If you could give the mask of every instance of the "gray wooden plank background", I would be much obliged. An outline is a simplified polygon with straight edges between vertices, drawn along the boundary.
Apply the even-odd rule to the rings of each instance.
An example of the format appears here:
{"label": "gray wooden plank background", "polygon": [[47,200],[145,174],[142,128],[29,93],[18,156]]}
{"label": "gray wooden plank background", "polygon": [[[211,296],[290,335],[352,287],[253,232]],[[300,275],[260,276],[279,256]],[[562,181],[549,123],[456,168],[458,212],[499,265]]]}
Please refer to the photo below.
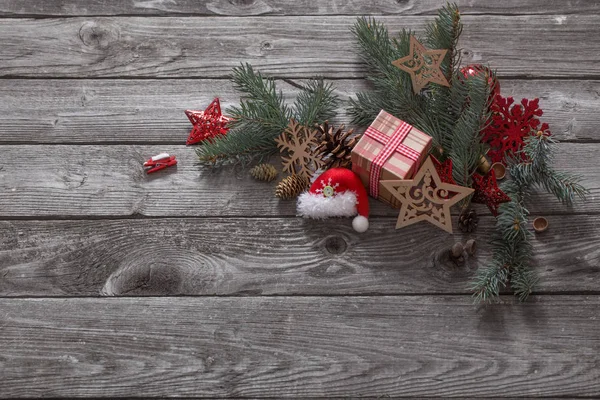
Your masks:
{"label": "gray wooden plank background", "polygon": [[[183,146],[190,127],[182,110],[204,107],[217,95],[227,107],[239,100],[227,78],[232,67],[246,61],[274,78],[289,100],[306,78],[319,74],[331,80],[342,100],[369,88],[349,29],[357,15],[371,15],[385,22],[393,33],[404,27],[421,31],[443,0],[334,0],[321,2],[260,0],[92,0],[0,0],[0,398],[46,397],[256,397],[593,398],[600,397],[599,375],[600,177],[598,173],[600,84],[599,49],[600,1],[459,1],[464,22],[463,63],[486,62],[500,73],[503,95],[539,99],[558,145],[557,167],[581,174],[591,191],[588,201],[567,209],[541,192],[529,199],[530,212],[548,217],[551,230],[535,237],[535,267],[542,281],[528,303],[520,304],[507,293],[496,306],[474,307],[467,286],[474,271],[487,260],[494,219],[484,207],[476,207],[482,218],[477,233],[450,235],[424,224],[395,232],[395,211],[373,200],[370,233],[355,234],[348,220],[312,221],[295,218],[295,204],[273,198],[274,184],[256,183],[241,169],[214,171],[197,166],[193,148]],[[178,155],[179,167],[154,176],[145,176],[140,163],[163,150]],[[478,253],[459,266],[447,257],[453,243],[473,237],[478,238]],[[334,122],[349,123],[342,105]]]}
{"label": "gray wooden plank background", "polygon": [[[0,27],[0,77],[167,77],[171,78],[210,77],[224,77],[242,61],[251,63],[265,73],[283,77],[309,77],[319,75],[330,78],[364,77],[365,69],[356,54],[355,43],[350,30],[356,16],[277,16],[273,17],[201,17],[105,17],[83,18],[5,19]],[[486,61],[503,75],[526,77],[598,77],[600,68],[593,56],[598,48],[595,38],[600,36],[600,15],[552,15],[522,16],[476,15],[463,17],[467,28],[461,38],[462,56],[465,63]],[[380,16],[394,33],[403,28],[423,30],[425,18],[421,16]]]}
{"label": "gray wooden plank background", "polygon": [[3,326],[1,366],[4,377],[0,382],[2,394],[17,395],[125,397],[133,394],[140,397],[173,396],[289,397],[332,396],[435,396],[446,398],[468,394],[475,397],[520,396],[573,395],[594,397],[600,390],[599,357],[600,341],[591,339],[597,334],[598,296],[544,296],[522,306],[509,301],[493,309],[476,311],[468,298],[450,296],[356,297],[351,299],[335,297],[152,298],[116,299],[7,299],[3,301],[0,322]]}

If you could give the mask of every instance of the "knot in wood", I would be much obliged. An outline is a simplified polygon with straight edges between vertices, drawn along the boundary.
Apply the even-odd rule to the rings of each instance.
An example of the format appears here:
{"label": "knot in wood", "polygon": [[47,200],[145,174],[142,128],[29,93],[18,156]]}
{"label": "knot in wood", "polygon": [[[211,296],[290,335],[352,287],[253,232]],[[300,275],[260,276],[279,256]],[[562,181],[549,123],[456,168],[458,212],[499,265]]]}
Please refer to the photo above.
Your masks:
{"label": "knot in wood", "polygon": [[84,45],[94,48],[105,49],[113,42],[119,40],[119,33],[117,28],[100,24],[95,21],[85,21],[79,31],[79,36]]}
{"label": "knot in wood", "polygon": [[329,236],[325,241],[325,248],[328,253],[336,255],[343,254],[347,249],[347,244],[344,238],[337,236]]}
{"label": "knot in wood", "polygon": [[262,51],[268,51],[272,50],[273,46],[272,45],[269,41],[265,41],[261,42],[260,50]]}

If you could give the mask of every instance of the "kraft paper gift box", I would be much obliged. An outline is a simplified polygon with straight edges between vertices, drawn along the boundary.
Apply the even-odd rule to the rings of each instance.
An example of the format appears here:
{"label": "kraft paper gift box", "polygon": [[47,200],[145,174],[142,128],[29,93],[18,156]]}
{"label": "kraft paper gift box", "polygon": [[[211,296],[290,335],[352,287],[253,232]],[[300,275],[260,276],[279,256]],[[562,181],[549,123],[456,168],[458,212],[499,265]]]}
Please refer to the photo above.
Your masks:
{"label": "kraft paper gift box", "polygon": [[409,179],[413,177],[428,154],[432,143],[431,137],[401,120],[382,110],[354,148],[351,155],[352,169],[361,179],[371,196],[380,200],[396,208],[400,207],[398,200],[385,188],[381,185],[380,181],[385,180]]}

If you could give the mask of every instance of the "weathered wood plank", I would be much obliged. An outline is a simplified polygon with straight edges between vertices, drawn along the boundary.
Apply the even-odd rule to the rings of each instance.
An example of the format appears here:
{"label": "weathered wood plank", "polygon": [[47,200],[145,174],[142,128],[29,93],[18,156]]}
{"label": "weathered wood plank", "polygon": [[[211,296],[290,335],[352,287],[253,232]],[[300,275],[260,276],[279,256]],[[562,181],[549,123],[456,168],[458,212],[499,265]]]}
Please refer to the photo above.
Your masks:
{"label": "weathered wood plank", "polygon": [[[350,29],[356,18],[351,16],[295,16],[291,17],[192,17],[188,18],[152,17],[33,19],[5,19],[0,26],[0,76],[19,77],[125,77],[145,76],[156,77],[222,77],[230,73],[231,68],[242,62],[250,62],[265,73],[288,77],[308,77],[316,75],[339,78],[364,76],[366,70],[356,54],[354,41]],[[487,62],[502,75],[561,77],[598,77],[600,70],[598,63],[588,55],[597,52],[597,39],[600,35],[600,15],[512,16],[466,16],[462,42],[464,62]],[[394,33],[403,28],[420,29],[431,17],[380,17]]]}
{"label": "weathered wood plank", "polygon": [[[253,0],[237,1],[215,0],[206,1],[182,0],[175,1],[165,0],[146,0],[127,2],[116,0],[89,1],[75,0],[64,1],[22,0],[6,0],[0,3],[0,16],[16,17],[21,16],[87,16],[146,15],[163,16],[190,15],[243,16],[266,15],[408,15],[434,14],[439,7],[444,5],[446,1],[436,0],[372,0],[368,2],[360,0],[336,0],[324,2],[312,2],[307,0],[290,2],[278,0]],[[460,5],[462,15],[475,14],[579,14],[598,13],[600,6],[597,1],[576,0],[568,2],[556,1],[530,0],[526,2],[515,0],[508,0],[501,3],[482,1],[471,1]]]}
{"label": "weathered wood plank", "polygon": [[[145,143],[184,143],[191,126],[182,111],[189,108],[203,108],[216,96],[220,97],[223,107],[235,104],[240,97],[229,82],[221,80],[76,80],[65,79],[55,80],[5,79],[0,81],[0,143]],[[518,99],[540,97],[544,115],[543,120],[549,122],[555,137],[561,140],[600,141],[600,133],[597,128],[600,124],[600,81],[591,80],[577,81],[547,80],[502,80],[502,91],[505,96],[512,95]],[[347,99],[357,92],[369,89],[368,83],[362,80],[335,80],[336,91],[342,99]],[[289,82],[302,85],[302,81],[280,80],[277,84],[289,100],[298,92]],[[338,109],[337,121],[349,124],[344,105]]]}
{"label": "weathered wood plank", "polygon": [[[252,181],[246,170],[214,169],[197,166],[197,159],[193,148],[173,145],[157,146],[124,145],[112,146],[84,145],[78,146],[56,145],[0,145],[0,218],[23,217],[79,217],[108,216],[112,217],[139,216],[295,216],[295,203],[291,201],[279,201],[273,194],[276,182],[268,183]],[[600,204],[593,200],[600,194],[600,177],[593,161],[600,148],[600,144],[561,143],[556,162],[558,168],[582,174],[586,185],[593,191],[589,202],[576,204],[576,212],[594,213],[600,211]],[[145,175],[142,165],[147,158],[164,151],[176,155],[179,161],[178,166],[152,175]],[[567,209],[545,194],[532,197],[530,211],[547,214],[564,213]],[[372,215],[394,216],[398,212],[380,202],[372,201]],[[482,215],[488,212],[481,206]]]}
{"label": "weathered wood plank", "polygon": [[[243,295],[352,295],[377,294],[381,295],[410,294],[469,294],[468,284],[474,271],[488,261],[490,248],[486,241],[491,236],[493,221],[490,216],[481,219],[477,233],[478,251],[461,266],[449,259],[449,250],[456,241],[464,241],[473,235],[447,234],[425,223],[398,231],[394,230],[395,218],[373,218],[368,234],[358,234],[353,231],[348,220],[318,222],[298,219],[235,219],[231,218],[75,221],[0,221],[0,296],[70,296]],[[598,292],[597,276],[600,271],[600,215],[550,216],[551,229],[534,239],[536,267],[540,277],[539,293]]]}
{"label": "weathered wood plank", "polygon": [[323,297],[173,298],[91,299],[0,299],[1,349],[0,390],[6,397],[95,397],[217,396],[250,397],[438,396],[446,398],[456,396],[551,396],[600,397],[600,343],[597,329],[600,298],[579,296],[543,296],[517,307],[511,298],[491,309],[476,311],[468,297],[404,297],[353,297],[350,303],[347,298]]}

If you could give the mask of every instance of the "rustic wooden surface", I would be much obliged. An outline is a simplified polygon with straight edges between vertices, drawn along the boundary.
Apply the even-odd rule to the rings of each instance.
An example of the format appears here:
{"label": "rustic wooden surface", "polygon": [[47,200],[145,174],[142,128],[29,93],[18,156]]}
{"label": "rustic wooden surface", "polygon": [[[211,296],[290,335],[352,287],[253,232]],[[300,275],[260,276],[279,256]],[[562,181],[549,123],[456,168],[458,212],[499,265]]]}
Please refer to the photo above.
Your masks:
{"label": "rustic wooden surface", "polygon": [[[542,281],[528,303],[520,304],[507,293],[492,307],[473,306],[467,287],[471,275],[490,256],[486,239],[493,230],[493,217],[481,206],[477,255],[460,267],[447,258],[450,245],[475,235],[448,235],[426,224],[394,232],[395,212],[374,201],[369,234],[355,234],[348,220],[309,221],[296,218],[294,204],[273,198],[274,184],[256,183],[240,170],[213,171],[196,166],[193,149],[183,146],[190,126],[182,110],[203,107],[217,95],[227,107],[239,99],[226,77],[232,66],[248,61],[277,80],[288,99],[304,78],[320,74],[332,80],[342,99],[368,87],[349,29],[357,15],[374,15],[395,31],[403,27],[421,30],[443,0],[333,0],[329,1],[219,0],[60,1],[0,0],[0,397],[253,397],[327,397],[600,398],[600,176],[597,165],[600,142],[599,1],[462,1],[465,28],[462,42],[464,62],[487,61],[501,75],[503,95],[539,97],[554,136],[562,141],[556,162],[560,168],[581,174],[592,193],[587,203],[567,209],[542,193],[530,198],[531,213],[548,217],[551,230],[535,238],[536,268]],[[163,150],[178,155],[178,168],[153,176],[144,175],[140,162]],[[342,106],[335,122],[349,122]]]}

